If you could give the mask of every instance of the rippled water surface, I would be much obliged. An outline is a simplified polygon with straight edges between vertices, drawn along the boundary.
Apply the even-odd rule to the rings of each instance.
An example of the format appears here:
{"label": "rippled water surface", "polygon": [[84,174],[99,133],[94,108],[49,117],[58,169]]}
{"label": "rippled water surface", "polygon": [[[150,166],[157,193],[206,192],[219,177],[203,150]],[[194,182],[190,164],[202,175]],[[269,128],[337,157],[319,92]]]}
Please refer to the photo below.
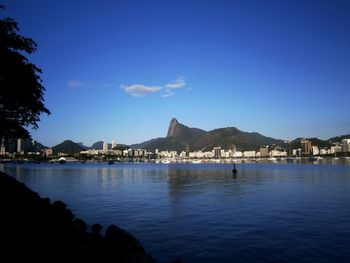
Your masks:
{"label": "rippled water surface", "polygon": [[238,174],[234,177],[231,172],[232,166],[223,164],[153,164],[121,163],[112,165],[102,164],[12,164],[0,165],[0,169],[13,176],[41,195],[46,196],[53,200],[62,200],[68,204],[74,214],[84,219],[88,224],[99,223],[104,225],[115,224],[129,231],[139,239],[147,250],[160,262],[168,262],[178,257],[184,262],[350,262],[350,165],[274,164],[241,164],[237,166]]}

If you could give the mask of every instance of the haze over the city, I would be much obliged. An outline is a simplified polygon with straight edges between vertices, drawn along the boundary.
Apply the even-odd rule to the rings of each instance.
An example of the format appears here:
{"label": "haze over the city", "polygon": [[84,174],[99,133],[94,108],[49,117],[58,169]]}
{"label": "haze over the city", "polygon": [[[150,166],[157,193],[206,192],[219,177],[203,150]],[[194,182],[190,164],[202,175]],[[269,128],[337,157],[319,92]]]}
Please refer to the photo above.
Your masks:
{"label": "haze over the city", "polygon": [[38,130],[32,132],[33,138],[50,147],[66,139],[84,142],[87,146],[98,140],[111,141],[115,139],[121,143],[129,144],[166,136],[169,122],[174,117],[186,125],[207,130],[230,126],[249,132],[256,131],[264,135],[280,139],[294,139],[298,137],[317,137],[324,139],[350,132],[349,106],[350,88],[350,1],[96,1],[34,1],[12,0],[3,2],[6,8],[1,11],[1,17],[12,17],[19,23],[20,33],[33,39],[38,45],[38,50],[28,59],[43,70],[41,77],[46,88],[45,103],[51,112],[50,116],[43,116]]}

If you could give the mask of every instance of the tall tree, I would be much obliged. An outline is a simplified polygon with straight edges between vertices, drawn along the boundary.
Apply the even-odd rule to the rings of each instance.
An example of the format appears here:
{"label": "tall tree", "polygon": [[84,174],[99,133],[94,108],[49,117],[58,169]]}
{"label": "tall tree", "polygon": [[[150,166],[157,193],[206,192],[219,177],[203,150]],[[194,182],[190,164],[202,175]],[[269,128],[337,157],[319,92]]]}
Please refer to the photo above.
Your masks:
{"label": "tall tree", "polygon": [[[19,28],[17,23],[11,18],[0,19],[0,138],[5,137],[19,137],[26,138],[30,136],[26,128],[31,127],[37,130],[41,112],[49,115],[50,111],[44,106],[44,93],[45,89],[42,84],[40,76],[42,70],[28,60],[25,55],[28,55],[36,51],[38,45],[31,39],[18,34]],[[0,9],[4,9],[1,5]]]}

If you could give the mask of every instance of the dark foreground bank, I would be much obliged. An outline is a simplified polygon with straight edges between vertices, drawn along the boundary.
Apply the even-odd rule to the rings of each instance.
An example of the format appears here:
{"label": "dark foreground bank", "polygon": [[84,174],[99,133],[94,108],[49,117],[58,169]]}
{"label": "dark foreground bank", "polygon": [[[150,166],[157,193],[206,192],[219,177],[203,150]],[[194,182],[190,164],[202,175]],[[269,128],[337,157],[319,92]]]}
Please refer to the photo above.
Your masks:
{"label": "dark foreground bank", "polygon": [[100,233],[101,227],[99,224],[94,224],[90,230],[84,221],[75,217],[62,201],[55,201],[52,204],[48,198],[42,198],[36,193],[32,191],[23,184],[11,177],[0,171],[0,201],[1,217],[0,215],[1,229],[0,235],[1,243],[1,258],[8,258],[12,261],[21,258],[50,261],[59,259],[64,260],[98,260],[98,262],[156,262],[144,249],[138,240],[130,234],[114,225],[109,226],[105,232],[104,236]]}

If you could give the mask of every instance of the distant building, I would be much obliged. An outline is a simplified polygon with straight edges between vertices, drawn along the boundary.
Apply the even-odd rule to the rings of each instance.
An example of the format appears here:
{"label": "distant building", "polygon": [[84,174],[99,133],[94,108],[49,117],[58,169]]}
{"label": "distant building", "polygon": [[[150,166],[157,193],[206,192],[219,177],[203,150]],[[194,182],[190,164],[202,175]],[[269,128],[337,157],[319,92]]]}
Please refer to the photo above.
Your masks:
{"label": "distant building", "polygon": [[204,153],[201,151],[197,151],[196,154],[196,158],[204,158]]}
{"label": "distant building", "polygon": [[183,150],[180,154],[181,159],[182,158],[186,158],[186,152],[184,151]]}
{"label": "distant building", "polygon": [[214,153],[214,158],[218,159],[221,158],[221,147],[214,147],[213,151]]}
{"label": "distant building", "polygon": [[117,143],[116,140],[112,140],[112,149],[116,148],[117,147]]}
{"label": "distant building", "polygon": [[273,150],[270,152],[270,156],[273,157],[287,157],[288,153],[287,155],[287,151]]}
{"label": "distant building", "polygon": [[244,157],[253,158],[256,156],[256,152],[254,151],[244,151],[243,154]]}
{"label": "distant building", "polygon": [[342,142],[342,151],[345,152],[349,152],[350,150],[350,139],[343,139]]}
{"label": "distant building", "polygon": [[306,139],[302,139],[301,142],[302,154],[307,155],[311,154],[312,152],[312,148],[311,141],[310,141]]}
{"label": "distant building", "polygon": [[292,154],[293,156],[297,156],[300,157],[301,155],[302,149],[298,148],[300,149],[294,149],[292,150]]}
{"label": "distant building", "polygon": [[312,154],[315,155],[319,155],[320,153],[319,152],[319,148],[316,146],[312,146]]}
{"label": "distant building", "polygon": [[339,152],[343,151],[342,150],[342,147],[338,145],[334,146],[331,146],[330,153],[333,154]]}
{"label": "distant building", "polygon": [[128,148],[128,157],[134,157],[135,155],[135,150],[130,148],[129,150]]}
{"label": "distant building", "polygon": [[45,155],[47,156],[51,156],[53,153],[53,152],[52,148],[48,148],[44,150]]}
{"label": "distant building", "polygon": [[1,154],[5,154],[6,150],[5,145],[5,140],[3,137],[1,140],[1,147],[0,152]]}
{"label": "distant building", "polygon": [[188,143],[185,148],[186,156],[187,157],[189,157],[190,149],[190,147]]}
{"label": "distant building", "polygon": [[243,153],[240,151],[235,151],[234,155],[233,153],[233,157],[234,157],[238,158],[243,157]]}
{"label": "distant building", "polygon": [[269,157],[269,152],[267,147],[260,148],[260,152],[259,150],[260,154],[261,159],[262,158]]}
{"label": "distant building", "polygon": [[166,158],[173,158],[177,157],[177,151],[161,151],[159,155],[161,156],[159,157]]}
{"label": "distant building", "polygon": [[108,144],[109,143],[105,142],[103,144],[103,150],[106,151],[107,151],[109,147],[108,148]]}
{"label": "distant building", "polygon": [[24,154],[24,148],[23,139],[19,138],[18,140],[17,138],[17,153]]}
{"label": "distant building", "polygon": [[228,151],[226,151],[222,149],[221,152],[221,157],[224,158],[229,158],[230,156],[230,152]]}
{"label": "distant building", "polygon": [[[232,150],[232,154],[234,154],[236,151],[236,146],[234,145],[232,145],[231,150]],[[229,151],[230,151],[230,150],[229,149]]]}
{"label": "distant building", "polygon": [[205,158],[213,158],[214,156],[213,152],[211,151],[207,151],[203,153]]}

